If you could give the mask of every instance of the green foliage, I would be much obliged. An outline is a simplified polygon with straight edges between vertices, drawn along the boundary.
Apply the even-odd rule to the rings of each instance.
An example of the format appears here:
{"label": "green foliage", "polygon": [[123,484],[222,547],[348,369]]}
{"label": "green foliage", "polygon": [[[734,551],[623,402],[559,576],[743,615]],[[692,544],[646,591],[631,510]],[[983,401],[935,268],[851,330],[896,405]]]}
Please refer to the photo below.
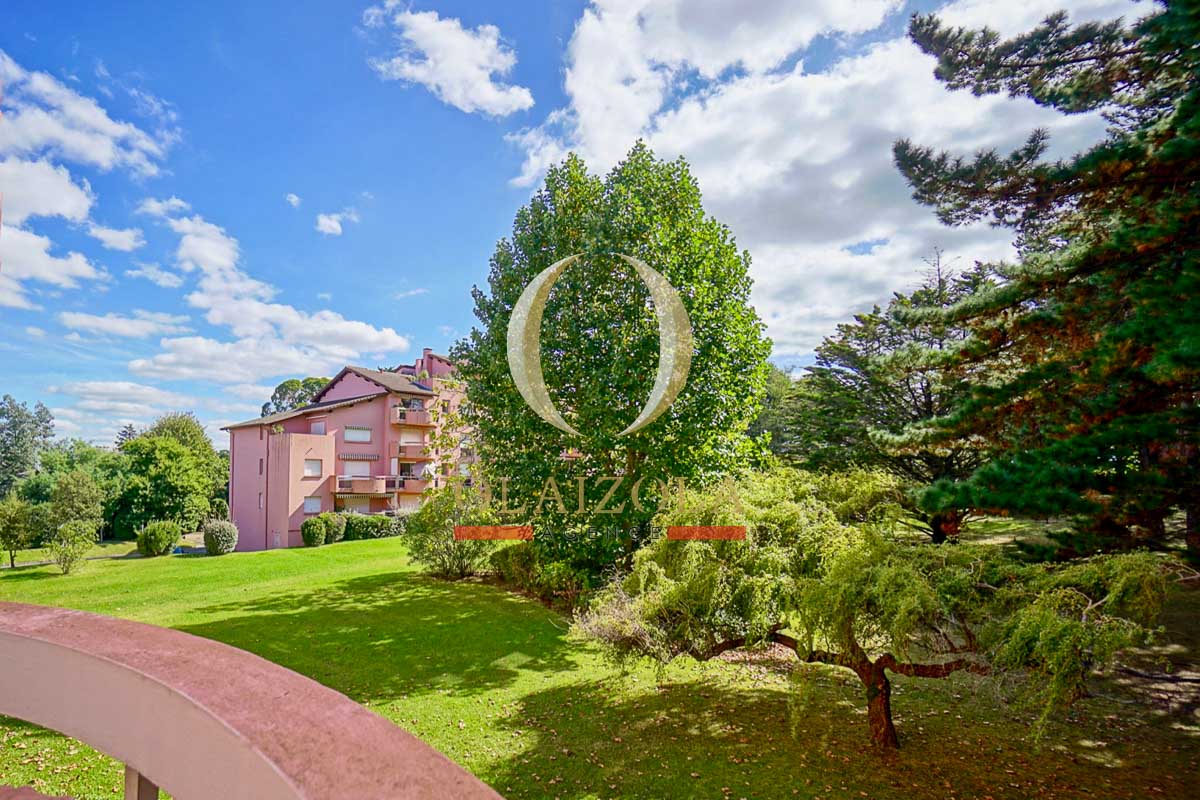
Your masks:
{"label": "green foliage", "polygon": [[130,535],[152,520],[167,519],[175,520],[184,528],[194,531],[209,512],[209,497],[211,489],[211,477],[192,451],[171,437],[143,435],[126,444],[124,453],[128,461],[128,475],[115,509],[115,525],[118,535]]}
{"label": "green foliage", "polygon": [[[931,269],[919,287],[909,294],[896,293],[885,309],[857,315],[854,322],[838,325],[836,335],[826,338],[817,349],[817,361],[798,382],[787,406],[786,449],[800,465],[810,469],[841,469],[850,464],[885,470],[912,487],[922,489],[939,480],[967,478],[986,458],[977,442],[935,443],[926,442],[925,427],[954,409],[969,393],[967,378],[934,356],[957,347],[969,335],[965,326],[940,320],[913,321],[912,311],[949,308],[990,284],[992,275],[982,266],[957,276],[942,267],[940,256],[929,262]],[[956,536],[962,516],[927,512],[910,502],[908,511],[923,522],[936,543]]]}
{"label": "green foliage", "polygon": [[486,540],[456,540],[454,534],[455,527],[461,525],[491,525],[499,523],[499,518],[477,490],[454,484],[427,492],[420,507],[407,518],[404,534],[412,559],[436,575],[453,578],[461,578],[476,574],[487,562],[488,557],[496,548],[496,542]]}
{"label": "green foliage", "polygon": [[793,380],[791,375],[773,364],[768,364],[768,372],[765,383],[761,410],[747,428],[747,435],[756,440],[761,439],[764,434],[769,435],[769,449],[778,455],[786,452],[789,438],[787,421],[788,413],[788,401],[793,389]]}
{"label": "green foliage", "polygon": [[1017,231],[1022,263],[996,267],[1005,280],[950,309],[920,317],[966,325],[973,333],[957,355],[954,366],[967,374],[1005,364],[1001,379],[972,385],[970,395],[926,436],[946,444],[980,439],[997,454],[967,478],[941,481],[924,495],[929,509],[1002,509],[1030,515],[1084,515],[1098,538],[1130,544],[1165,537],[1165,518],[1176,508],[1186,509],[1188,549],[1200,559],[1200,408],[1195,401],[1200,378],[1200,319],[1193,307],[1200,290],[1200,121],[1200,20],[1192,3],[1171,2],[1130,27],[1119,21],[1069,26],[1061,13],[1026,34],[1005,41],[992,31],[969,31],[947,26],[932,16],[914,16],[909,33],[918,46],[938,59],[937,76],[952,87],[1024,97],[1067,114],[1098,110],[1111,122],[1107,138],[1089,150],[1061,161],[1046,161],[1047,133],[1035,130],[1023,147],[1006,156],[988,150],[968,159],[902,141],[895,144],[895,161],[920,201],[935,208],[942,222],[959,225],[985,219]]}
{"label": "green foliage", "polygon": [[574,566],[569,561],[544,561],[537,548],[533,542],[521,542],[493,551],[489,557],[491,568],[506,584],[531,594],[547,602],[557,603],[570,609],[581,607],[596,584],[596,577],[587,570]]}
{"label": "green foliage", "polygon": [[[659,519],[661,525],[745,524],[746,541],[673,542],[661,537],[636,554],[631,572],[602,591],[579,625],[582,631],[605,643],[617,657],[649,656],[664,662],[686,653],[702,660],[733,648],[771,641],[793,647],[801,659],[848,667],[860,677],[870,699],[889,692],[886,671],[921,677],[942,677],[959,670],[983,673],[1030,671],[1039,678],[1030,684],[1048,710],[1077,696],[1091,670],[1109,663],[1117,651],[1145,640],[1166,593],[1163,562],[1146,554],[1102,558],[1063,567],[1021,564],[994,547],[962,545],[936,549],[902,543],[887,535],[897,510],[884,487],[846,502],[848,479],[783,469],[742,479],[733,498],[726,492],[687,492]],[[878,721],[889,732],[890,717]]]}
{"label": "green foliage", "polygon": [[317,377],[307,377],[302,380],[298,379],[289,379],[282,382],[276,387],[269,401],[262,406],[261,415],[264,417],[276,413],[288,411],[310,404],[317,393],[329,382],[329,378]]}
{"label": "green foliage", "polygon": [[179,543],[182,533],[179,523],[172,520],[149,521],[137,534],[137,549],[143,556],[154,557],[170,554]]}
{"label": "green foliage", "polygon": [[29,503],[14,493],[9,493],[0,502],[0,549],[8,553],[11,568],[15,565],[15,556],[18,551],[30,547],[35,540],[36,534],[31,518],[31,507]]}
{"label": "green foliage", "polygon": [[[41,451],[37,472],[19,483],[16,491],[31,503],[49,505],[53,502],[56,485],[66,475],[87,475],[87,482],[97,487],[101,505],[100,514],[106,528],[112,529],[128,470],[128,460],[124,453],[103,449],[77,439],[56,441]],[[89,506],[89,501],[84,498],[85,516],[93,513],[94,506]],[[69,485],[59,492],[79,497]],[[81,512],[77,509],[73,514],[78,516]],[[90,490],[85,494],[95,497]]]}
{"label": "green foliage", "polygon": [[61,524],[72,521],[83,521],[92,524],[93,529],[98,528],[102,519],[104,496],[101,486],[84,470],[77,469],[70,472],[62,473],[56,477],[53,489],[51,502],[57,523]]}
{"label": "green foliage", "polygon": [[174,439],[192,453],[196,463],[208,479],[209,489],[206,499],[227,496],[227,486],[229,469],[227,453],[224,457],[215,450],[202,424],[194,414],[189,412],[176,412],[162,415],[144,432],[143,437],[163,437]]}
{"label": "green foliage", "polygon": [[345,521],[344,536],[345,540],[355,540],[376,539],[400,535],[403,531],[405,518],[382,515],[369,515],[354,513],[342,515]]}
{"label": "green foliage", "polygon": [[20,479],[32,473],[37,467],[40,453],[48,446],[53,434],[54,421],[50,411],[40,402],[36,403],[32,411],[23,403],[19,402],[10,395],[6,394],[0,400],[0,495],[7,495]]}
{"label": "green foliage", "polygon": [[210,518],[218,520],[229,520],[229,509],[228,502],[222,498],[210,499]]}
{"label": "green foliage", "polygon": [[325,543],[329,544],[342,541],[345,537],[347,522],[345,515],[332,512],[324,512],[318,516],[324,523],[326,527],[326,532]]}
{"label": "green foliage", "polygon": [[[513,505],[528,503],[527,513],[508,516],[506,522],[532,515],[540,529],[558,531],[582,521],[621,529],[619,554],[629,553],[647,533],[654,506],[639,509],[627,501],[618,514],[582,518],[550,501],[534,509],[547,478],[553,476],[572,498],[576,478],[585,478],[585,506],[593,509],[608,489],[601,476],[623,476],[625,492],[639,479],[708,479],[744,461],[755,450],[744,431],[758,411],[767,372],[768,341],[763,337],[763,325],[750,305],[749,255],[739,251],[729,229],[704,214],[699,188],[684,160],[662,162],[640,143],[604,178],[589,173],[581,160],[573,156],[548,171],[544,185],[515,217],[512,238],[500,241],[491,260],[487,290],[475,290],[475,313],[481,325],[451,351],[467,390],[466,419],[475,431],[474,444],[487,479],[508,478]],[[678,291],[691,319],[695,345],[688,384],[668,411],[646,428],[624,438],[617,434],[635,419],[651,390],[659,346],[657,321],[645,286],[614,252],[638,257],[665,276]],[[566,270],[550,295],[542,322],[541,355],[546,382],[561,413],[584,437],[571,436],[548,425],[527,406],[512,381],[507,362],[507,328],[514,305],[529,281],[556,261],[577,252],[585,256]],[[570,449],[580,456],[566,462],[560,456]]]}
{"label": "green foliage", "polygon": [[208,555],[222,555],[235,551],[238,539],[238,530],[232,522],[220,519],[210,519],[203,524],[202,531],[205,548]]}
{"label": "green foliage", "polygon": [[325,520],[318,516],[312,516],[303,520],[300,527],[301,537],[306,547],[318,547],[326,543],[326,539],[329,531]]}
{"label": "green foliage", "polygon": [[59,568],[63,574],[68,574],[84,563],[87,554],[96,541],[96,521],[90,520],[75,519],[66,522],[59,527],[48,543],[49,557]]}

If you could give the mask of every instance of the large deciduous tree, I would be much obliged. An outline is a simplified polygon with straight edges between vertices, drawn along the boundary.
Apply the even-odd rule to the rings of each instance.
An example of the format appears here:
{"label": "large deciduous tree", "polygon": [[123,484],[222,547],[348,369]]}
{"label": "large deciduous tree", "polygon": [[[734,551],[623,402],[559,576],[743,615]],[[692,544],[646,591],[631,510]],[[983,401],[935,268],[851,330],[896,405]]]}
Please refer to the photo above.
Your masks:
{"label": "large deciduous tree", "polygon": [[124,536],[133,535],[150,521],[176,520],[185,530],[194,530],[210,509],[211,476],[192,450],[171,437],[142,435],[127,443],[123,450],[128,459],[128,476],[115,508],[115,523],[118,534]]}
{"label": "large deciduous tree", "polygon": [[202,424],[194,414],[189,412],[175,412],[162,415],[144,432],[143,437],[165,437],[173,439],[189,450],[208,479],[209,487],[209,497],[223,497],[227,495],[226,487],[228,480],[228,461],[215,449]]}
{"label": "large deciduous tree", "polygon": [[[683,160],[659,161],[641,142],[605,177],[593,175],[575,155],[548,171],[544,185],[515,217],[512,238],[499,241],[491,261],[487,289],[474,289],[475,313],[481,324],[452,350],[468,394],[465,415],[475,431],[475,448],[494,486],[504,476],[508,496],[539,524],[561,533],[568,525],[588,521],[588,536],[607,529],[620,544],[594,558],[601,561],[632,552],[654,512],[658,482],[674,478],[700,480],[720,474],[742,461],[753,447],[744,431],[757,412],[766,375],[769,344],[750,301],[749,254],[739,251],[729,229],[704,213],[699,187]],[[578,253],[585,256],[565,270],[549,297],[542,323],[541,354],[546,385],[564,418],[584,435],[574,437],[547,424],[524,402],[509,373],[505,336],[515,302],[532,279],[559,259]],[[615,255],[635,256],[663,275],[678,291],[692,323],[694,347],[689,382],[670,408],[652,424],[627,437],[617,435],[636,418],[651,392],[659,359],[658,325],[649,294],[638,275]],[[633,485],[639,485],[638,503],[631,496]],[[577,515],[581,491],[585,513]]]}
{"label": "large deciduous tree", "polygon": [[261,415],[265,417],[271,414],[292,410],[311,403],[317,392],[327,384],[330,379],[321,377],[307,377],[302,379],[289,379],[282,382],[276,387],[269,401],[262,406]]}
{"label": "large deciduous tree", "polygon": [[6,393],[0,401],[0,494],[7,494],[19,480],[28,475],[37,467],[39,454],[48,446],[53,436],[54,421],[51,412],[40,402],[36,403],[33,410]]}
{"label": "large deciduous tree", "polygon": [[1194,308],[1200,285],[1200,20],[1192,2],[1170,2],[1131,27],[1120,21],[1069,26],[1061,13],[1026,34],[1004,41],[996,33],[947,27],[932,16],[916,16],[911,23],[910,38],[938,60],[936,75],[949,86],[981,94],[1008,93],[1066,113],[1103,112],[1110,124],[1105,140],[1085,152],[1059,161],[1044,160],[1047,134],[1035,131],[1023,147],[1006,156],[990,150],[966,159],[901,140],[895,147],[895,160],[920,202],[933,206],[944,223],[963,224],[983,219],[1016,230],[1022,254],[1019,266],[1002,268],[1007,280],[937,316],[972,327],[974,334],[956,358],[964,369],[1001,358],[1017,366],[1001,381],[980,383],[939,427],[947,440],[978,435],[1002,451],[964,480],[939,482],[925,497],[930,509],[993,508],[1023,513],[1084,515],[1091,530],[1125,546],[1161,537],[1173,508],[1185,510],[1189,551],[1200,558],[1200,316]]}
{"label": "large deciduous tree", "polygon": [[[965,327],[936,320],[910,320],[904,315],[915,309],[945,309],[972,295],[991,281],[987,270],[978,267],[957,275],[943,266],[938,255],[929,262],[931,268],[917,288],[908,294],[896,293],[885,309],[857,315],[853,322],[838,325],[836,334],[825,339],[817,350],[817,360],[799,380],[787,404],[786,451],[798,463],[811,469],[839,469],[848,464],[884,469],[916,489],[924,489],[938,480],[967,478],[985,459],[977,441],[928,442],[910,432],[947,414],[968,395],[968,376],[929,356],[956,348],[969,336]],[[937,544],[957,536],[964,515],[960,509],[950,508],[928,512],[911,502],[908,508]]]}

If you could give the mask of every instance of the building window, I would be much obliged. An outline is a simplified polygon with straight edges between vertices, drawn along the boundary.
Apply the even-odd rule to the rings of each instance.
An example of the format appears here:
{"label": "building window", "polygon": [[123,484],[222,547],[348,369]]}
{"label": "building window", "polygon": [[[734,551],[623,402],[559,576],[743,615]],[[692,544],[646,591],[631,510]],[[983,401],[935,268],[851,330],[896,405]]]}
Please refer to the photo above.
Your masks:
{"label": "building window", "polygon": [[304,477],[320,477],[323,471],[321,459],[304,459]]}
{"label": "building window", "polygon": [[390,475],[397,475],[399,471],[399,459],[396,457],[392,457],[390,460]]}
{"label": "building window", "polygon": [[323,435],[326,433],[326,424],[324,419],[319,421],[314,421],[310,423],[310,434]]}
{"label": "building window", "polygon": [[264,472],[264,458],[259,458],[258,461],[258,473],[261,477]]}
{"label": "building window", "polygon": [[344,438],[346,442],[367,443],[371,442],[371,428],[367,427],[353,427],[347,426],[344,431]]}
{"label": "building window", "polygon": [[305,514],[311,515],[321,513],[321,498],[317,496],[304,497],[304,504],[303,509]]}
{"label": "building window", "polygon": [[260,510],[264,508],[264,496],[262,492],[258,492],[258,507]]}

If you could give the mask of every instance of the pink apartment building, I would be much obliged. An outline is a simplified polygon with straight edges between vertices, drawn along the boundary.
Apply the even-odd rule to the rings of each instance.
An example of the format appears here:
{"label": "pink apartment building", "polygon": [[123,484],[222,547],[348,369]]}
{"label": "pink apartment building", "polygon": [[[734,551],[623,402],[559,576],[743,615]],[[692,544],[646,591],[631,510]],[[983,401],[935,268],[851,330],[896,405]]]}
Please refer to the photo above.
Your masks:
{"label": "pink apartment building", "polygon": [[332,379],[308,406],[228,426],[230,437],[230,515],[239,532],[238,551],[301,546],[300,525],[306,517],[326,511],[378,513],[416,507],[424,490],[437,482],[430,440],[436,429],[434,410],[455,410],[462,396],[448,380],[455,370],[449,360],[426,349],[416,363],[385,371],[348,366]]}

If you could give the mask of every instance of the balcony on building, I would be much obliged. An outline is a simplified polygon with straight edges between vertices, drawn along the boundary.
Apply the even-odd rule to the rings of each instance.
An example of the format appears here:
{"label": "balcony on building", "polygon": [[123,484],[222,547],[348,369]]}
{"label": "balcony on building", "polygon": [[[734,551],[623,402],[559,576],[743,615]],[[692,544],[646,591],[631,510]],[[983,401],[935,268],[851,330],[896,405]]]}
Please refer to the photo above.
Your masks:
{"label": "balcony on building", "polygon": [[393,424],[426,427],[431,427],[433,423],[430,413],[423,408],[419,401],[393,406],[391,420]]}
{"label": "balcony on building", "polygon": [[399,461],[404,462],[409,462],[426,461],[430,458],[427,452],[427,445],[423,443],[400,443],[397,448],[397,456]]}
{"label": "balcony on building", "polygon": [[349,495],[385,496],[396,490],[389,487],[389,478],[384,476],[368,477],[337,476],[335,493]]}

